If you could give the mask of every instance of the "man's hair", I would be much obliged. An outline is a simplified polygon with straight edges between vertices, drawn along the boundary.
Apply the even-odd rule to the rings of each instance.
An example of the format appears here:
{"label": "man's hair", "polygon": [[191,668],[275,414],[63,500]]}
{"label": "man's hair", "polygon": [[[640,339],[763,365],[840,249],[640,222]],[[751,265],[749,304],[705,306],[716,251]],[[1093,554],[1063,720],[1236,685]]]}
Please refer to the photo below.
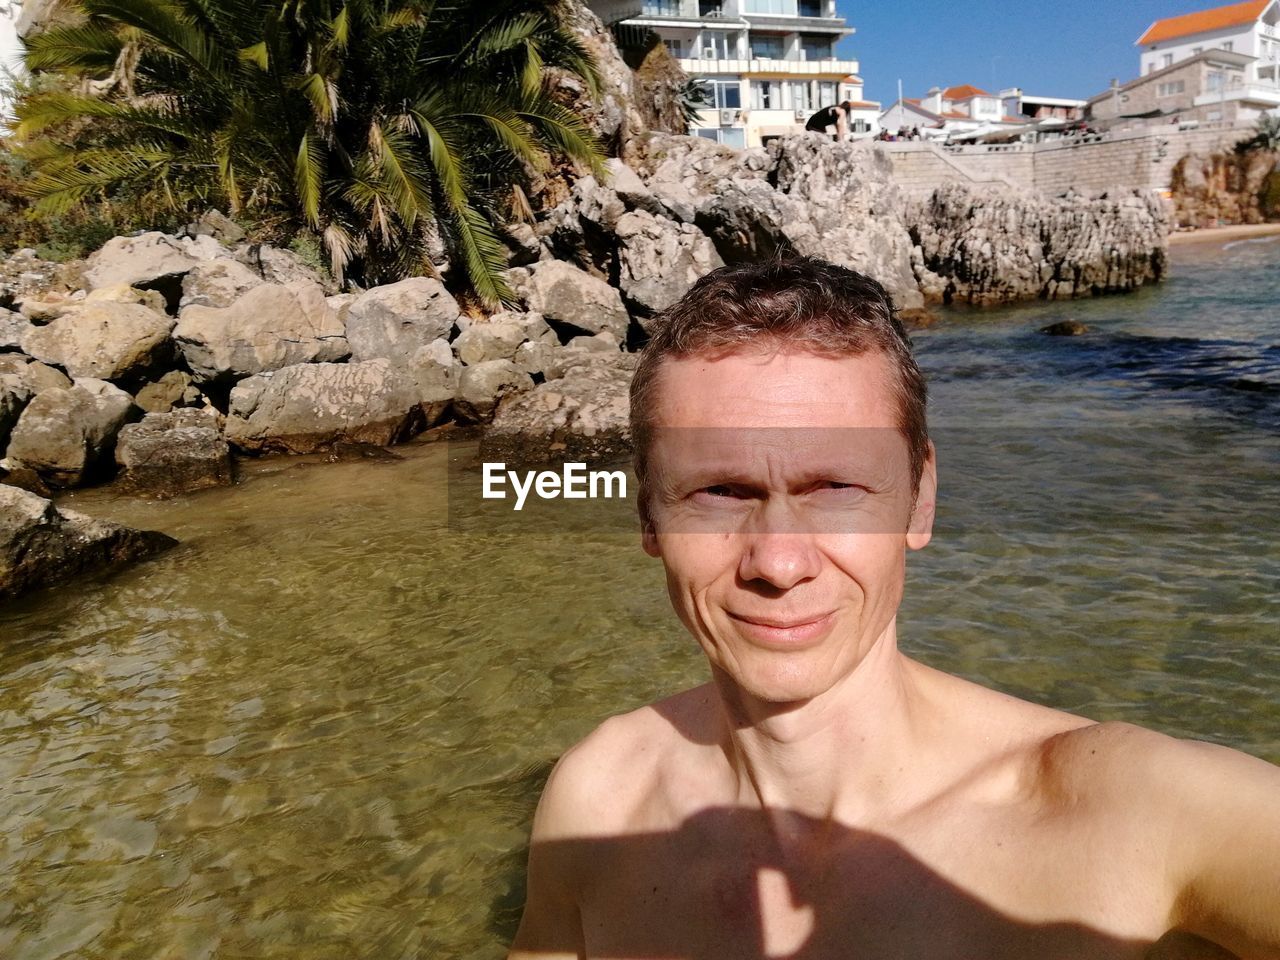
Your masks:
{"label": "man's hair", "polygon": [[630,421],[642,519],[648,519],[646,481],[660,366],[666,358],[685,358],[696,355],[722,356],[739,349],[795,347],[827,357],[859,356],[878,350],[888,361],[892,372],[891,385],[898,407],[898,427],[908,446],[913,494],[917,492],[929,446],[926,417],[927,383],[913,357],[910,341],[887,292],[877,281],[854,271],[814,257],[786,254],[765,260],[717,268],[698,280],[680,300],[662,312],[653,320],[651,337],[640,356],[630,387]]}

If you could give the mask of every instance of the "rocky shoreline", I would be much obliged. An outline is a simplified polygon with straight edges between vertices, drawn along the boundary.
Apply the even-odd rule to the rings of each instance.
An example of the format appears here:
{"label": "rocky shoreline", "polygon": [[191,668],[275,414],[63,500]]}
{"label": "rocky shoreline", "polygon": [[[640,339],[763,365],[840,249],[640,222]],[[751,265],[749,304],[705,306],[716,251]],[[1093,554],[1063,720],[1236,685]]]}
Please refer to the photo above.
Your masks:
{"label": "rocky shoreline", "polygon": [[714,267],[787,251],[817,255],[869,274],[884,284],[908,319],[926,317],[929,304],[1074,297],[1130,290],[1161,278],[1167,249],[1166,223],[1155,199],[978,195],[953,186],[938,190],[928,204],[908,205],[896,187],[885,159],[869,145],[836,144],[816,135],[794,136],[760,150],[734,151],[695,137],[648,133],[632,140],[629,165],[610,160],[610,182],[580,177],[562,201],[508,232],[509,281],[520,303],[486,317],[451,294],[447,261],[436,264],[442,278],[420,277],[365,291],[343,292],[289,251],[248,243],[237,225],[213,212],[178,236],[154,233],[114,239],[82,264],[57,267],[20,251],[0,271],[0,434],[5,482],[47,497],[72,487],[109,482],[132,494],[163,497],[233,482],[235,457],[322,451],[344,443],[390,445],[446,422],[480,427],[483,457],[514,462],[611,458],[627,454],[627,389],[635,357],[658,313]]}

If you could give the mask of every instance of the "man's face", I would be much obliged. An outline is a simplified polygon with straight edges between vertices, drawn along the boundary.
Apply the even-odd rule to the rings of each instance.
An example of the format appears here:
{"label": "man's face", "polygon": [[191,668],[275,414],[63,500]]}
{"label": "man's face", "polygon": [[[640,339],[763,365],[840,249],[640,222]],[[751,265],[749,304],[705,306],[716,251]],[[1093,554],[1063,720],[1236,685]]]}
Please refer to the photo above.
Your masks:
{"label": "man's face", "polygon": [[772,703],[811,700],[847,676],[891,625],[902,596],[906,548],[923,548],[931,534],[936,479],[932,455],[921,478],[918,501],[913,495],[907,443],[899,432],[889,364],[881,353],[833,359],[798,350],[751,349],[722,356],[665,359],[659,369],[648,490],[649,519],[643,537],[646,552],[663,560],[673,607],[711,661],[749,695]]}

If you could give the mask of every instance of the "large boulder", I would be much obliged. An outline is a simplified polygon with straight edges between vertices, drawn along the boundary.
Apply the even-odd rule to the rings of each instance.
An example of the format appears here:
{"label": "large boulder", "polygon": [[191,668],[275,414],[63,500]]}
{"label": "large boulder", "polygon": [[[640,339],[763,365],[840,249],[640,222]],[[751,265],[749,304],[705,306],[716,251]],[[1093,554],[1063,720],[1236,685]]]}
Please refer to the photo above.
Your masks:
{"label": "large boulder", "polygon": [[633,211],[620,216],[615,231],[619,241],[619,285],[625,297],[646,312],[655,313],[667,308],[685,294],[695,281],[724,263],[710,239],[692,224],[682,224],[642,211]]}
{"label": "large boulder", "polygon": [[481,440],[480,453],[482,460],[529,464],[563,461],[601,462],[627,455],[630,451],[629,406],[629,387],[637,358],[635,354],[584,354],[569,364],[562,377],[542,383],[533,389],[504,398]]}
{"label": "large boulder", "polygon": [[68,510],[58,511],[49,500],[12,486],[0,485],[0,598],[8,599],[33,589],[67,580],[92,571],[117,568],[158,553],[175,545],[177,541],[167,535],[152,531],[139,531],[98,520]]}
{"label": "large boulder", "polygon": [[329,294],[336,293],[336,287],[331,277],[307,263],[295,253],[266,244],[246,244],[237,248],[235,258],[254,271],[267,283],[282,285],[304,280],[319,285]]}
{"label": "large boulder", "polygon": [[227,308],[191,306],[183,310],[173,335],[188,365],[200,382],[225,382],[301,363],[332,362],[345,358],[350,353],[339,313],[327,302],[324,289],[309,280],[298,280],[285,285],[265,284],[251,289]]}
{"label": "large boulder", "polygon": [[437,339],[448,338],[460,313],[458,304],[439,281],[432,278],[417,277],[369,290],[350,303],[346,318],[346,335],[350,344],[352,359],[357,361],[384,358],[402,362],[413,356],[416,351]]}
{"label": "large boulder", "polygon": [[1160,199],[1153,194],[1119,194],[1093,199],[1078,196],[1054,198],[1028,192],[977,193],[957,183],[939,187],[928,200],[907,211],[918,245],[915,268],[922,289],[931,301],[991,304],[1028,299],[1063,299],[1126,291],[1160,280],[1166,269],[1167,223]]}
{"label": "large boulder", "polygon": [[166,413],[175,408],[199,407],[203,401],[203,397],[190,376],[185,371],[173,370],[167,372],[159,378],[142,386],[135,395],[135,404],[145,413]]}
{"label": "large boulder", "polygon": [[225,258],[211,260],[196,265],[183,279],[180,307],[199,306],[222,308],[229,307],[250,290],[265,283],[261,276],[239,261]]}
{"label": "large boulder", "polygon": [[125,425],[120,432],[115,451],[116,461],[122,470],[121,483],[134,493],[163,498],[205,488],[230,485],[233,479],[230,449],[219,428],[219,415],[211,407],[147,414],[141,422]]}
{"label": "large boulder", "polygon": [[0,352],[22,351],[22,340],[28,330],[32,325],[30,319],[18,312],[0,309]]}
{"label": "large boulder", "polygon": [[514,321],[489,320],[470,324],[453,342],[452,347],[458,358],[464,363],[470,365],[497,359],[512,359],[518,347],[528,338],[524,326]]}
{"label": "large boulder", "polygon": [[404,370],[413,380],[416,386],[424,427],[432,427],[442,421],[450,410],[456,394],[463,365],[455,356],[449,343],[443,339],[438,339],[416,351]]}
{"label": "large boulder", "polygon": [[28,477],[51,489],[73,487],[95,479],[111,465],[115,442],[120,429],[136,410],[129,394],[105,381],[87,378],[78,380],[70,388],[45,390],[34,397],[26,406],[12,432],[6,456],[12,475],[25,485]]}
{"label": "large boulder", "polygon": [[629,324],[629,317],[618,291],[607,283],[566,262],[552,260],[539,262],[531,268],[526,290],[529,311],[540,312],[548,323],[572,328],[570,334],[609,331],[621,340],[625,339]]}
{"label": "large boulder", "polygon": [[33,396],[47,389],[65,389],[72,385],[71,379],[55,368],[21,354],[9,353],[0,355],[0,374],[9,374],[17,376],[26,386]]}
{"label": "large boulder", "polygon": [[0,373],[0,451],[5,448],[13,428],[19,420],[21,414],[33,397],[33,392],[25,378],[19,373]]}
{"label": "large boulder", "polygon": [[200,262],[188,253],[177,239],[159,232],[150,232],[134,237],[115,237],[89,257],[83,275],[86,288],[91,291],[98,288],[123,284],[150,289],[179,288],[182,276]]}
{"label": "large boulder", "polygon": [[384,358],[345,364],[324,363],[300,364],[245,379],[232,390],[225,436],[235,446],[248,452],[273,451],[307,454],[344,440],[384,446],[409,437],[423,422],[418,388],[411,376]]}
{"label": "large boulder", "polygon": [[24,351],[39,360],[61,367],[74,379],[133,380],[171,361],[174,346],[169,338],[175,324],[172,318],[136,303],[102,301],[87,302],[44,326],[31,326],[23,336]]}
{"label": "large boulder", "polygon": [[502,397],[528,390],[533,386],[533,379],[509,359],[493,359],[462,368],[454,401],[454,410],[461,421],[480,422],[489,419]]}

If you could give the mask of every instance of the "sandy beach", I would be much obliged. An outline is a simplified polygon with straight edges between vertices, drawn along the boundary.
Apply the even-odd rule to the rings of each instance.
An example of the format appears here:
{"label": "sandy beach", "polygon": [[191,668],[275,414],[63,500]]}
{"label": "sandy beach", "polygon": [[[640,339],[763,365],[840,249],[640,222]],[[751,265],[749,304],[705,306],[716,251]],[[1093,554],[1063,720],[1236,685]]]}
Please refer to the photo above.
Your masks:
{"label": "sandy beach", "polygon": [[1235,225],[1175,232],[1169,236],[1170,245],[1180,245],[1204,243],[1217,243],[1280,234],[1280,223],[1264,223],[1266,224]]}

